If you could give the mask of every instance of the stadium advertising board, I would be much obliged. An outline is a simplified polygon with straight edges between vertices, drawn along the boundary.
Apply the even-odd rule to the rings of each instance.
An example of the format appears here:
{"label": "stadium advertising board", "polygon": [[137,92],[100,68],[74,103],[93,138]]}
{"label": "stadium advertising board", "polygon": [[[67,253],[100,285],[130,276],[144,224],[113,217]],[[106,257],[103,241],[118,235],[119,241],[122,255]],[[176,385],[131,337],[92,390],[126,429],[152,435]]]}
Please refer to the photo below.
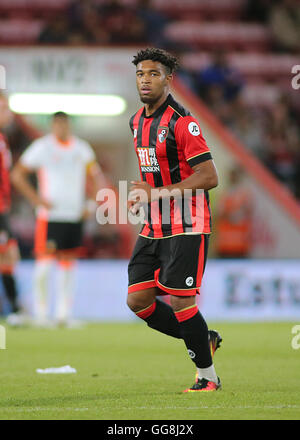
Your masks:
{"label": "stadium advertising board", "polygon": [[[271,320],[300,320],[300,281],[299,260],[241,260],[221,261],[212,259],[208,261],[202,286],[201,294],[198,298],[200,309],[208,320],[264,321]],[[115,261],[100,260],[102,261],[82,261],[78,263],[77,284],[74,303],[74,318],[83,320],[106,321],[128,321],[136,319],[126,305],[127,281],[127,260]],[[32,310],[32,283],[33,263],[29,261],[20,263],[18,270],[18,279],[23,279],[20,286],[22,302],[28,310]],[[52,291],[53,297],[55,290],[55,276],[52,280]]]}

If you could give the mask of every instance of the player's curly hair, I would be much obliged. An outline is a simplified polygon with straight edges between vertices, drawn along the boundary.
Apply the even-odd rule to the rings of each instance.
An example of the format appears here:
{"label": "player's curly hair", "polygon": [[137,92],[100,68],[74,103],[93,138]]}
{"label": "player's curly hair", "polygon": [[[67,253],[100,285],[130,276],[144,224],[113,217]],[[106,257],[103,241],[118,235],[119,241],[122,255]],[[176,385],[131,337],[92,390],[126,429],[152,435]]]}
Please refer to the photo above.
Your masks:
{"label": "player's curly hair", "polygon": [[148,49],[143,49],[138,52],[134,57],[132,62],[136,67],[138,63],[147,60],[157,61],[166,67],[167,74],[171,74],[179,67],[179,63],[176,57],[172,55],[166,51],[162,49],[156,48],[146,48]]}
{"label": "player's curly hair", "polygon": [[66,113],[62,111],[58,111],[56,112],[52,115],[53,120],[54,119],[58,119],[57,118],[61,119],[65,119],[65,120],[69,119],[69,115]]}

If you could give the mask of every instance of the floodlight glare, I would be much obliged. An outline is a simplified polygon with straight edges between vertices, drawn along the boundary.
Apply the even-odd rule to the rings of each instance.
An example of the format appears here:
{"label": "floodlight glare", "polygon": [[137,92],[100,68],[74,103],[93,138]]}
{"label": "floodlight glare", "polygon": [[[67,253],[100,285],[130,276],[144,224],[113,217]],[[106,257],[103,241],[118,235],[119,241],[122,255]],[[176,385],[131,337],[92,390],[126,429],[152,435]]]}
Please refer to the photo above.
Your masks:
{"label": "floodlight glare", "polygon": [[126,108],[126,102],[122,97],[115,95],[76,94],[33,93],[17,93],[9,95],[9,105],[11,110],[16,113],[23,114],[52,114],[58,111],[62,111],[71,115],[107,116],[114,116],[122,114]]}

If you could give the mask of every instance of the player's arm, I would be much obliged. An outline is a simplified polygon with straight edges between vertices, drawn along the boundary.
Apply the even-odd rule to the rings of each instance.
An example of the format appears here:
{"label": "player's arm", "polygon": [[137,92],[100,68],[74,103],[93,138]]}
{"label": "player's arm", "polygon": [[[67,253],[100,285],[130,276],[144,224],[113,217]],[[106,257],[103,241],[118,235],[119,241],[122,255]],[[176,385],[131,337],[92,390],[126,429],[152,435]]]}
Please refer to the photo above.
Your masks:
{"label": "player's arm", "polygon": [[96,196],[98,192],[101,188],[105,188],[110,186],[102,171],[100,166],[99,165],[96,160],[89,162],[86,167],[87,178],[88,184],[88,194],[91,199],[96,200]]}
{"label": "player's arm", "polygon": [[86,166],[87,190],[87,194],[88,198],[86,202],[84,211],[82,217],[84,220],[88,219],[92,215],[93,215],[96,210],[98,206],[97,199],[97,195],[98,191],[102,188],[107,188],[111,186],[105,177],[102,171],[100,166],[96,160],[91,160]]}
{"label": "player's arm", "polygon": [[[159,191],[155,192],[151,191],[153,189],[147,182],[141,181],[132,181],[131,193],[134,198],[137,197],[141,204],[151,200],[152,202],[156,199],[168,198],[170,193],[174,194],[183,195],[185,190],[191,190],[194,192],[199,189],[206,190],[210,190],[218,185],[218,177],[216,168],[212,159],[207,161],[203,162],[196,165],[192,168],[194,172],[193,174],[180,182],[158,188]],[[135,203],[131,201],[131,206]],[[166,191],[161,191],[163,189]]]}
{"label": "player's arm", "polygon": [[198,189],[209,190],[216,187],[218,184],[218,177],[216,168],[214,163],[212,159],[205,161],[200,163],[192,167],[194,173],[190,176],[182,181],[172,185],[164,187],[169,190],[179,190],[182,195],[184,194],[184,190],[189,189],[195,191]]}
{"label": "player's arm", "polygon": [[39,206],[43,206],[50,210],[51,206],[47,201],[42,199],[34,187],[29,180],[29,175],[35,172],[35,171],[27,167],[19,161],[18,161],[14,167],[11,172],[11,180],[16,189],[35,207]]}

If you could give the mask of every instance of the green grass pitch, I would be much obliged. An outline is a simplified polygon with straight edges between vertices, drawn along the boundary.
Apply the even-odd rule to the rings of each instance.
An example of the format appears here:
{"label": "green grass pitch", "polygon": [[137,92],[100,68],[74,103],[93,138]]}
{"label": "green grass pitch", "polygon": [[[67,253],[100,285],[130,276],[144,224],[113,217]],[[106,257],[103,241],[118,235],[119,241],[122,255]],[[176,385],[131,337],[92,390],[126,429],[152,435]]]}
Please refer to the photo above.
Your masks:
{"label": "green grass pitch", "polygon": [[[217,392],[182,394],[181,391],[193,383],[195,370],[186,352],[183,341],[173,339],[150,329],[141,322],[127,324],[115,323],[90,324],[81,329],[7,329],[6,350],[0,350],[0,375],[1,381],[0,404],[0,419],[52,419],[153,420],[258,419],[300,419],[300,350],[293,349],[291,345],[293,323],[209,323],[209,327],[218,329],[223,337],[222,347],[215,355],[216,370],[222,381],[223,389]],[[37,368],[57,367],[68,364],[77,369],[77,374],[61,375],[40,375],[35,372]]]}

